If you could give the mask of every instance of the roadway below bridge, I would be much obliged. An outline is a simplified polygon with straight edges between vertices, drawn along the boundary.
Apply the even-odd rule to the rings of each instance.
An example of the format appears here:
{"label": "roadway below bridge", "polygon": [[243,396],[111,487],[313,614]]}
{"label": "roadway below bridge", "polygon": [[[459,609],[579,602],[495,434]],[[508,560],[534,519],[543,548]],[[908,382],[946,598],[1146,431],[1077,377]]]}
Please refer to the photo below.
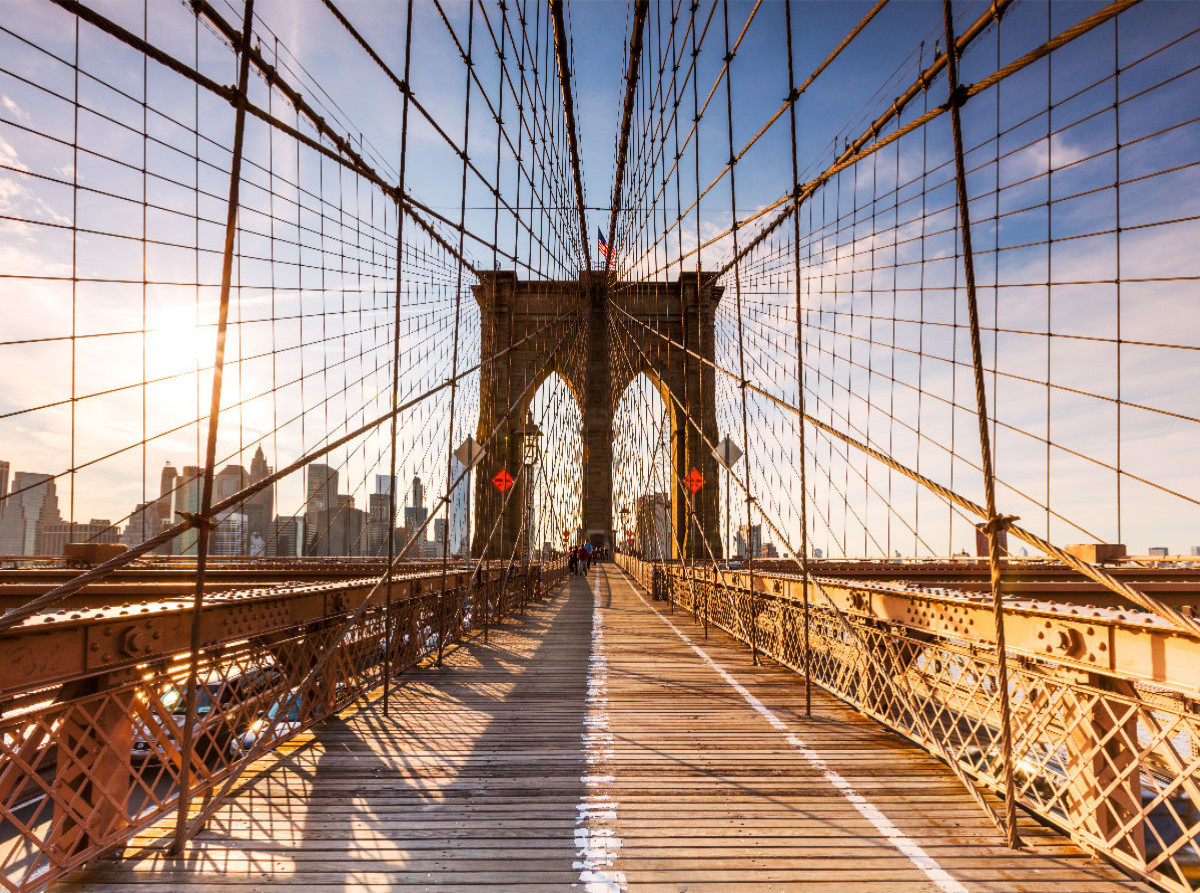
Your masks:
{"label": "roadway below bridge", "polygon": [[574,578],[549,598],[448,653],[444,667],[424,666],[402,677],[386,717],[377,697],[302,735],[254,767],[180,860],[167,857],[170,827],[161,823],[135,836],[118,859],[99,861],[55,886],[57,890],[135,891],[390,890],[401,888],[549,890],[662,890],[685,893],[709,890],[899,891],[1106,891],[1146,889],[1031,819],[1022,823],[1023,850],[1010,851],[955,778],[939,761],[817,689],[811,719],[803,715],[803,689],[794,673],[774,666],[752,666],[746,648],[716,630],[707,640],[693,621],[654,602],[614,564]]}

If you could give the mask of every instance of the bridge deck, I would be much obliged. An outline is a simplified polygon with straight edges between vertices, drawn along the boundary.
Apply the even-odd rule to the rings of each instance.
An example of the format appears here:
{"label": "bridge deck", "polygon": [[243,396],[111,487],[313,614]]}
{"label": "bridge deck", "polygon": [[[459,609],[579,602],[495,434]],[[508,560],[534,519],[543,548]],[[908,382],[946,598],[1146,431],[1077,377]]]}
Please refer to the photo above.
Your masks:
{"label": "bridge deck", "polygon": [[686,617],[657,616],[618,569],[610,564],[494,632],[488,645],[478,640],[449,656],[446,669],[425,668],[404,679],[387,719],[375,704],[327,723],[252,774],[180,861],[165,857],[167,829],[156,827],[134,839],[123,860],[97,863],[57,887],[63,890],[261,890],[277,885],[290,891],[393,889],[400,886],[537,890],[587,889],[740,890],[911,890],[1098,891],[1143,889],[1032,821],[1023,827],[1027,850],[1010,853],[949,772],[938,762],[818,691],[812,720],[803,719],[801,685],[785,670],[751,666],[745,649],[716,632],[708,641]]}

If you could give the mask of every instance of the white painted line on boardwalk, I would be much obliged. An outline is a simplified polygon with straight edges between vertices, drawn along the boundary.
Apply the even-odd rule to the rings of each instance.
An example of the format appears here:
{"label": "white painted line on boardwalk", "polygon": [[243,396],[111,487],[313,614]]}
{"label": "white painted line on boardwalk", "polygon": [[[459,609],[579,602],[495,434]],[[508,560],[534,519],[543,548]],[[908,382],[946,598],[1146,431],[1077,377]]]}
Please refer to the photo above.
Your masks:
{"label": "white painted line on boardwalk", "polygon": [[[904,834],[876,807],[860,794],[836,771],[830,768],[819,754],[806,745],[783,721],[643,597],[635,585],[631,585],[634,594],[710,667],[774,728],[783,733],[786,741],[798,750],[805,760],[835,788],[872,824],[887,841],[906,857],[944,893],[968,893],[967,888],[948,873],[916,843]],[[633,584],[633,578],[621,568],[621,572]]]}
{"label": "white painted line on boardwalk", "polygon": [[593,592],[593,608],[587,696],[587,710],[582,737],[583,748],[588,767],[581,779],[587,789],[577,809],[575,840],[580,858],[573,866],[580,871],[580,881],[589,893],[619,893],[627,888],[625,874],[614,869],[615,860],[622,843],[615,830],[618,803],[602,788],[615,780],[610,770],[613,739],[607,711],[607,666],[603,638],[603,616],[600,606],[600,577],[597,571]]}

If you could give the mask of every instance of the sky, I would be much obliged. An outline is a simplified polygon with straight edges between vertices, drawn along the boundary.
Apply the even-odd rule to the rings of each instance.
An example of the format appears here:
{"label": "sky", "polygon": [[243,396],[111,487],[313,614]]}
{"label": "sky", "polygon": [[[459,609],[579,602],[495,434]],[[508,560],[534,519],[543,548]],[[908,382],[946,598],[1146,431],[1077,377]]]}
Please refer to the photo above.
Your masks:
{"label": "sky", "polygon": [[[1199,91],[1191,68],[1200,16],[1194,3],[1143,3],[964,107],[985,344],[1002,506],[1056,542],[1127,540],[1132,550],[1200,545],[1198,434],[1187,383],[1200,373],[1200,302],[1195,301]],[[119,518],[156,491],[161,463],[199,464],[207,409],[232,116],[228,105],[50,4],[16,0],[0,5],[0,363],[0,456],[18,470],[61,474],[60,503],[78,519]],[[980,499],[977,454],[946,118],[835,177],[807,202],[801,235],[807,405],[815,416]],[[248,127],[231,342],[218,456],[246,465],[259,444],[275,467],[388,409],[396,217],[379,190],[253,119]],[[467,74],[451,33],[465,41],[472,14],[475,73],[491,101],[500,94],[493,7],[453,3],[415,5],[410,85],[445,137],[418,113],[410,116],[405,167],[409,193],[452,222],[465,202],[465,253],[478,269],[513,267],[529,277],[572,277],[573,195],[538,213],[508,148],[496,160],[497,127],[474,84],[469,127],[463,125]],[[701,4],[708,26],[696,67],[700,98],[716,86],[700,124],[700,158],[685,149],[679,189],[648,156],[644,125],[660,121],[638,95],[626,205],[615,246],[624,277],[676,278],[679,253],[727,231],[735,203],[723,163],[772,117],[788,92],[782,3]],[[400,179],[401,93],[321,4],[258,0],[256,44],[389,183]],[[800,180],[812,178],[912,81],[941,38],[940,2],[891,2],[797,102]],[[943,553],[971,547],[968,527],[938,502],[850,449],[811,435],[810,500],[826,512],[809,534],[830,554]],[[589,244],[608,229],[630,12],[627,3],[574,0],[568,10]],[[398,392],[417,396],[478,357],[483,336],[468,277],[425,233],[407,235]],[[741,275],[743,337],[762,387],[796,405],[795,276],[788,225],[749,258]],[[744,444],[774,520],[795,540],[799,453],[795,417],[754,396],[742,431],[740,397],[729,376],[717,375],[718,425]],[[88,5],[223,85],[237,81],[235,58],[222,38],[181,6],[112,0]],[[446,400],[423,401],[401,419],[399,476],[423,475],[431,493],[444,491],[446,445],[474,432],[479,412],[478,375],[463,380],[452,426]],[[962,79],[971,83],[1101,8],[1102,3],[1019,3],[963,57]],[[776,201],[791,189],[791,133],[785,114],[736,165],[736,210],[740,219]],[[872,5],[849,1],[792,5],[796,80],[805,78]],[[403,5],[343,2],[339,6],[397,77],[404,71]],[[388,455],[382,430],[338,455],[360,508]],[[671,45],[670,6],[651,4],[642,87],[653,92]],[[739,361],[735,280],[727,273],[717,323],[717,363],[732,370]],[[555,408],[554,442],[571,443],[562,381],[551,380],[534,404]],[[292,125],[299,120],[280,93],[253,77],[250,99]],[[448,137],[518,210],[496,215],[494,196],[474,173],[462,195],[462,167]],[[731,42],[752,16],[732,65],[730,123],[721,73],[726,10]],[[705,269],[721,268],[733,254],[728,234],[700,253]],[[697,164],[701,186],[716,185],[678,229],[664,230],[694,198]],[[304,491],[298,478],[279,487],[280,510],[295,511]],[[557,127],[559,85],[551,67],[539,81]],[[678,125],[664,135],[687,143],[691,110],[686,90]],[[955,3],[959,30],[984,10],[982,2]],[[648,397],[638,424],[658,426],[663,410]],[[943,79],[908,114],[941,100]],[[218,11],[236,25],[241,6],[222,3]],[[542,20],[528,26],[544,54]],[[1113,232],[1119,176],[1121,237]]]}

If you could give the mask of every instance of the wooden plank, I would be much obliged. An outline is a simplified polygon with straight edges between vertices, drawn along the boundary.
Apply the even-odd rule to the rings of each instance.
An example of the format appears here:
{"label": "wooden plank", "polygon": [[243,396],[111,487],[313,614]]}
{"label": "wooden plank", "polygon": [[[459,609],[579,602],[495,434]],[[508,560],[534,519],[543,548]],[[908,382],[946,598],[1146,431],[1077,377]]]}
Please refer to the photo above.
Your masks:
{"label": "wooden plank", "polygon": [[[802,693],[794,673],[774,667],[752,667],[745,647],[716,632],[709,640],[683,615],[668,618],[786,727],[778,729],[654,613],[614,565],[599,565],[588,579],[573,577],[561,592],[492,630],[488,645],[477,639],[449,654],[445,669],[425,666],[402,678],[387,718],[377,699],[327,722],[256,765],[180,860],[167,858],[168,824],[141,831],[120,858],[95,864],[57,885],[60,890],[138,891],[363,890],[421,889],[549,891],[611,878],[618,887],[673,891],[798,889],[844,893],[849,888],[891,893],[939,888],[786,737],[791,732],[954,881],[972,890],[1102,892],[1144,889],[1040,824],[1026,822],[1024,850],[1010,852],[942,764],[832,698],[816,692],[813,718],[804,718]],[[599,639],[593,643],[594,608],[599,604]]]}

